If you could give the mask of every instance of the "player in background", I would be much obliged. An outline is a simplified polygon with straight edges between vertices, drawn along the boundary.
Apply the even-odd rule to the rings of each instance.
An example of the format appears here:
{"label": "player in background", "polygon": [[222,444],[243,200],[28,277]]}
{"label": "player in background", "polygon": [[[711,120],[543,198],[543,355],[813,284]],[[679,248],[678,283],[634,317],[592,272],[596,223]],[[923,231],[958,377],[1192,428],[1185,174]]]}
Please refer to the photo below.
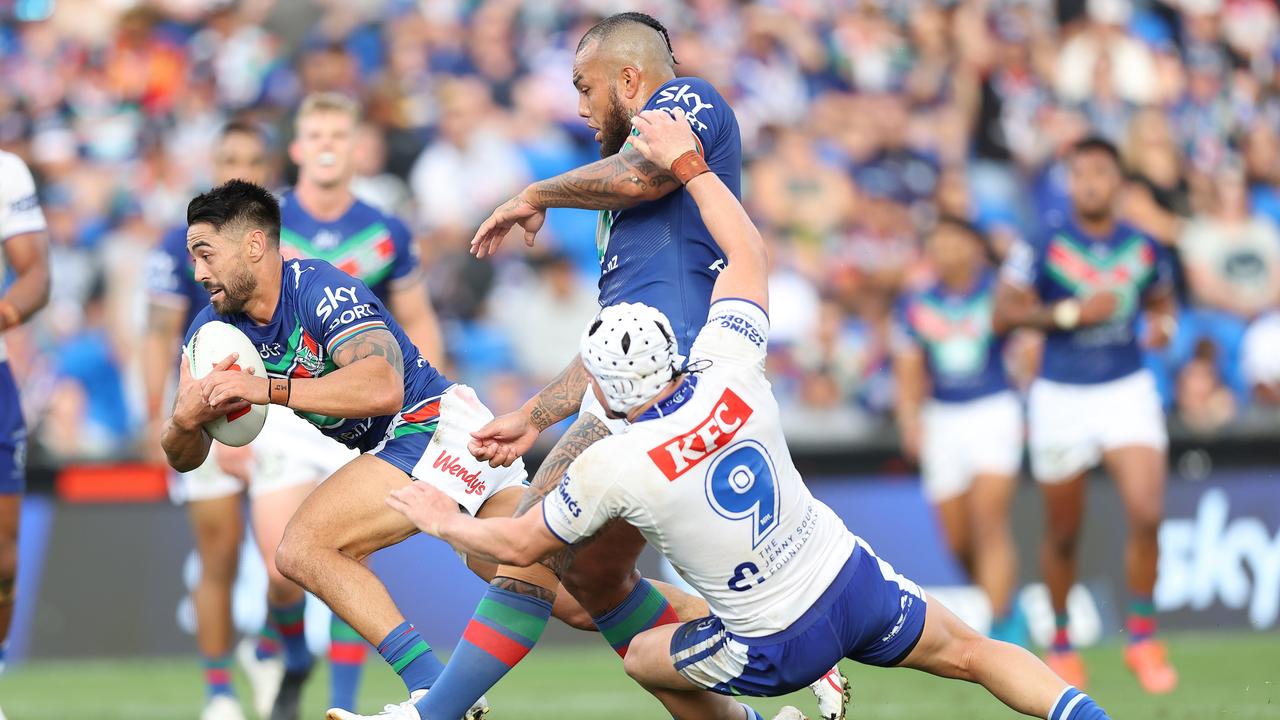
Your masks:
{"label": "player in background", "polygon": [[[319,258],[362,281],[382,302],[421,354],[435,367],[443,367],[444,347],[438,322],[430,301],[416,243],[405,223],[357,199],[351,191],[359,107],[352,99],[338,93],[314,93],[303,99],[296,118],[295,136],[288,153],[298,168],[298,183],[281,198],[280,252],[286,259]],[[261,500],[270,510],[254,520],[264,525],[257,533],[271,580],[268,602],[271,623],[291,635],[303,637],[305,596],[302,588],[280,575],[273,558],[289,519],[314,487],[353,458],[355,453],[327,440],[306,421],[290,413],[274,413],[252,446],[251,474],[256,482],[271,483],[271,492]],[[335,613],[330,621],[330,702],[333,707],[353,709],[368,644]],[[274,710],[281,719],[296,716],[299,689],[314,661],[304,642],[285,641],[283,650],[287,671]]]}
{"label": "player in background", "polygon": [[[203,663],[206,686],[206,704],[201,720],[238,720],[244,716],[229,680],[234,633],[232,598],[244,528],[242,493],[248,488],[255,532],[269,526],[270,496],[260,492],[266,483],[250,484],[251,448],[233,448],[214,443],[208,460],[191,472],[171,476],[171,496],[186,505],[202,569],[192,596],[196,617],[196,641]],[[209,294],[195,278],[193,264],[186,246],[186,224],[168,231],[151,255],[148,276],[148,309],[143,372],[150,424],[149,449],[162,453],[159,440],[165,419],[165,401],[171,379],[174,353],[195,316],[209,304]],[[213,176],[216,185],[236,178],[265,185],[269,174],[268,146],[261,130],[249,122],[231,122],[222,129],[213,154]],[[251,683],[255,708],[261,717],[269,713],[282,677],[284,667],[279,657],[278,634],[271,625],[256,640],[243,643],[236,653]],[[287,522],[288,514],[277,522]]]}
{"label": "player in background", "polygon": [[1023,427],[1021,403],[1004,368],[1004,337],[993,332],[992,316],[997,279],[988,262],[986,242],[978,229],[962,218],[942,217],[929,234],[924,247],[938,281],[908,296],[900,306],[896,325],[894,359],[897,394],[896,416],[905,455],[920,462],[924,494],[933,507],[951,552],[986,595],[992,610],[991,637],[1025,646],[1029,644],[1026,623],[1014,600],[1017,561],[1009,517],[1022,455]]}
{"label": "player in background", "polygon": [[50,279],[45,218],[41,209],[31,172],[19,157],[0,150],[0,287],[11,268],[15,279],[0,295],[0,673],[4,670],[6,645],[16,597],[19,517],[25,477],[26,430],[16,385],[8,363],[3,334],[26,321],[46,304],[49,294]]}
{"label": "player in background", "polygon": [[[695,621],[649,629],[634,638],[624,663],[629,674],[656,696],[677,720],[761,720],[759,713],[730,696],[778,696],[803,687],[844,657],[872,665],[905,667],[978,683],[1016,711],[1050,720],[1101,720],[1107,717],[1091,698],[1068,686],[1028,650],[980,636],[883,560],[807,489],[791,458],[765,368],[768,339],[768,262],[763,240],[733,193],[697,159],[692,133],[682,119],[661,112],[645,112],[633,121],[640,134],[632,143],[657,165],[675,170],[729,260],[714,287],[709,319],[694,340],[686,372],[670,325],[660,311],[638,302],[606,307],[583,335],[580,347],[594,393],[610,415],[630,421],[628,431],[597,442],[572,463],[556,491],[543,498],[540,509],[516,518],[474,519],[461,514],[450,499],[419,483],[393,492],[387,500],[424,530],[463,551],[519,565],[535,562],[621,518],[633,524],[707,600],[713,613]],[[395,720],[424,720],[407,706]],[[803,718],[795,708],[784,708],[777,718]]]}
{"label": "player in background", "polygon": [[1077,688],[1086,685],[1086,671],[1068,636],[1067,597],[1077,577],[1077,544],[1084,510],[1087,472],[1101,463],[1115,482],[1129,521],[1125,553],[1130,604],[1126,661],[1146,691],[1159,694],[1173,690],[1178,680],[1162,643],[1155,639],[1153,596],[1157,570],[1158,529],[1163,516],[1167,438],[1163,411],[1153,377],[1144,369],[1138,332],[1140,315],[1146,311],[1147,347],[1164,347],[1175,329],[1170,262],[1159,244],[1116,217],[1116,204],[1125,181],[1116,148],[1107,141],[1089,137],[1074,145],[1068,157],[1069,187],[1074,216],[1048,231],[1040,243],[1016,246],[1004,267],[996,298],[995,329],[1000,333],[1019,326],[1041,330],[1046,334],[1041,374],[1031,387],[1028,400],[1028,440],[1032,470],[1043,491],[1046,504],[1046,531],[1040,559],[1056,618],[1056,632],[1048,659],[1050,666]]}
{"label": "player in background", "polygon": [[[739,127],[731,106],[709,82],[696,77],[678,77],[667,31],[659,21],[645,14],[628,12],[606,18],[583,34],[575,56],[572,81],[579,94],[579,114],[597,134],[602,160],[531,185],[495,211],[478,230],[471,247],[478,258],[492,254],[517,224],[531,246],[551,206],[599,210],[597,245],[601,267],[599,302],[604,307],[623,302],[642,302],[661,309],[671,321],[677,340],[687,347],[706,319],[711,288],[726,260],[703,223],[692,200],[667,168],[655,165],[628,144],[631,117],[646,109],[682,110],[694,128],[700,155],[736,197],[741,191],[741,145]],[[534,568],[500,568],[485,602],[536,602],[538,622],[546,623],[557,578],[591,614],[605,639],[622,655],[634,635],[649,627],[705,614],[705,602],[680,594],[673,606],[634,567],[646,541],[624,521],[604,527],[598,535]],[[542,430],[578,412],[576,419],[542,463],[519,510],[525,513],[555,487],[569,463],[591,444],[621,430],[624,422],[608,418],[591,392],[580,358],[574,358],[563,373],[519,410],[501,417],[478,432],[471,452],[495,467],[506,465],[529,450]],[[441,683],[428,700],[431,717],[455,717],[524,656],[501,653],[496,645],[467,638],[453,655]],[[844,680],[816,685],[823,717],[841,717],[844,706]]]}

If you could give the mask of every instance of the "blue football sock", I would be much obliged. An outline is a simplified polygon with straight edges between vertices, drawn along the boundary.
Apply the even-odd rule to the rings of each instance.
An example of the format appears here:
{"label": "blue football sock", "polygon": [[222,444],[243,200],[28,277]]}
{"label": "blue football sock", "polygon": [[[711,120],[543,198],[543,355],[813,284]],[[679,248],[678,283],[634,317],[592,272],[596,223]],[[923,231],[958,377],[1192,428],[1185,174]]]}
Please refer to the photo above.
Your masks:
{"label": "blue football sock", "polygon": [[490,585],[433,691],[415,704],[422,720],[453,720],[462,716],[486,691],[492,687],[532,649],[541,635],[551,615],[553,605],[541,599]]}
{"label": "blue football sock", "polygon": [[1052,707],[1046,720],[1110,720],[1109,716],[1100,708],[1092,698],[1073,687],[1068,687],[1062,693]]}
{"label": "blue football sock", "polygon": [[764,720],[763,716],[760,713],[750,706],[744,703],[740,703],[741,707],[746,711],[746,720]]}
{"label": "blue football sock", "polygon": [[354,711],[361,672],[367,652],[368,644],[352,627],[336,614],[332,614],[330,626],[330,684],[331,696],[330,707]]}
{"label": "blue football sock", "polygon": [[306,642],[304,621],[305,609],[305,597],[294,604],[283,606],[268,606],[270,620],[279,630],[282,639],[285,667],[288,672],[303,672],[310,669],[313,659]]}
{"label": "blue football sock", "polygon": [[401,678],[410,693],[420,689],[430,689],[445,668],[435,654],[413,625],[406,621],[394,629],[379,643],[377,650],[383,658]]}

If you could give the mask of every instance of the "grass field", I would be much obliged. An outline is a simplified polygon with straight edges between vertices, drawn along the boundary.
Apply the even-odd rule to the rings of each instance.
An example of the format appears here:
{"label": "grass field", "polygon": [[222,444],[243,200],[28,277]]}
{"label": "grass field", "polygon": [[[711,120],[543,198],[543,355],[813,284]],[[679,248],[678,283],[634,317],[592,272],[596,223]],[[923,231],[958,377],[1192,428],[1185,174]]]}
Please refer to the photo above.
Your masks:
{"label": "grass field", "polygon": [[[1092,678],[1091,694],[1118,720],[1203,720],[1211,718],[1280,718],[1280,634],[1184,634],[1169,637],[1172,655],[1182,673],[1182,686],[1172,695],[1155,699],[1141,694],[1122,664],[1119,645],[1086,651]],[[24,665],[0,678],[0,705],[10,720],[125,720],[184,720],[197,718],[202,689],[197,665],[192,658],[180,657],[148,661],[43,662]],[[590,646],[581,649],[541,648],[520,666],[489,696],[493,705],[492,720],[586,718],[625,720],[667,717],[659,705],[622,675],[619,661],[607,649]],[[980,720],[1018,717],[991,699],[978,687],[927,677],[911,671],[870,668],[850,664],[846,669],[854,685],[853,718]],[[384,665],[369,663],[361,696],[361,711],[372,712],[388,701],[401,699],[404,687]],[[321,719],[328,695],[323,667],[308,685],[305,719]],[[805,693],[787,698],[752,702],[767,718],[786,701],[811,713],[812,699]],[[247,686],[237,677],[237,690],[247,699]]]}

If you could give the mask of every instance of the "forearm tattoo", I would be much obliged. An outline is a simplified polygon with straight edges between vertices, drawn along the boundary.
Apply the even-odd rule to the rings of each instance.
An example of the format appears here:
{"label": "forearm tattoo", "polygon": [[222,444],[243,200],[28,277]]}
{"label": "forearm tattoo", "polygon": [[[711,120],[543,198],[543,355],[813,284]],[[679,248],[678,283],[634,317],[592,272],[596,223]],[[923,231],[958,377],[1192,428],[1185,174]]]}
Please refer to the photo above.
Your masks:
{"label": "forearm tattoo", "polygon": [[383,357],[402,379],[404,375],[403,355],[399,343],[390,331],[384,329],[368,330],[349,340],[338,348],[333,355],[334,363],[340,367],[344,367],[366,357]]}
{"label": "forearm tattoo", "polygon": [[589,382],[587,373],[580,357],[575,356],[574,361],[536,396],[534,406],[530,414],[530,419],[540,432],[552,425],[568,417],[579,410]]}
{"label": "forearm tattoo", "polygon": [[604,210],[624,209],[635,204],[636,191],[659,190],[661,195],[679,185],[679,181],[667,170],[650,161],[634,148],[628,147],[612,156],[535,184],[536,204],[541,207],[565,207]]}

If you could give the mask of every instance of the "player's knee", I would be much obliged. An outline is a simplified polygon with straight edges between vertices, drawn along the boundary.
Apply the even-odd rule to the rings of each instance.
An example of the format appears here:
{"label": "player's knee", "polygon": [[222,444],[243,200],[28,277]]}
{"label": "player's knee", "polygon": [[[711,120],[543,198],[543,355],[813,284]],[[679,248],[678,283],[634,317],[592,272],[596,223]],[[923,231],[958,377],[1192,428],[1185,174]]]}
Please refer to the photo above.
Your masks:
{"label": "player's knee", "polygon": [[283,578],[307,588],[310,565],[305,541],[287,532],[275,552],[274,559],[275,569]]}
{"label": "player's knee", "polygon": [[12,538],[6,537],[0,537],[0,583],[14,581],[16,577],[18,558],[17,549],[17,545]]}
{"label": "player's knee", "polygon": [[664,643],[647,636],[657,635],[655,633],[643,633],[632,640],[623,659],[624,670],[634,680],[643,685],[652,672],[653,664],[664,660],[666,655],[659,646]]}
{"label": "player's knee", "polygon": [[563,573],[562,582],[565,588],[587,608],[597,614],[612,608],[624,601],[641,577],[640,572],[632,567],[620,573],[614,569],[596,565],[589,567],[574,564]]}
{"label": "player's knee", "polygon": [[1067,558],[1073,557],[1076,552],[1078,535],[1074,528],[1059,528],[1050,527],[1046,528],[1045,542],[1047,547],[1055,556]]}
{"label": "player's knee", "polygon": [[1157,537],[1163,513],[1160,507],[1145,507],[1135,510],[1131,510],[1128,515],[1129,532],[1133,537],[1144,539]]}

